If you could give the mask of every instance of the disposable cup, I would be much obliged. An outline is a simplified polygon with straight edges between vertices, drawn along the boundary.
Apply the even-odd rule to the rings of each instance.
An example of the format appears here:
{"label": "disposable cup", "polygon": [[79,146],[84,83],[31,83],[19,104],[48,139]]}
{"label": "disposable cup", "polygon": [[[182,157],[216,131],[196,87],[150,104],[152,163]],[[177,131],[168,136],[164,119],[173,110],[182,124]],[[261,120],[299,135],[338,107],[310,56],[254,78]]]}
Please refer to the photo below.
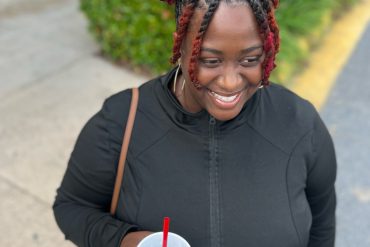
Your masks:
{"label": "disposable cup", "polygon": [[[163,236],[163,232],[158,232],[151,234],[146,237],[139,242],[138,247],[162,247]],[[168,234],[167,247],[190,247],[189,243],[182,237],[174,233],[170,232]]]}

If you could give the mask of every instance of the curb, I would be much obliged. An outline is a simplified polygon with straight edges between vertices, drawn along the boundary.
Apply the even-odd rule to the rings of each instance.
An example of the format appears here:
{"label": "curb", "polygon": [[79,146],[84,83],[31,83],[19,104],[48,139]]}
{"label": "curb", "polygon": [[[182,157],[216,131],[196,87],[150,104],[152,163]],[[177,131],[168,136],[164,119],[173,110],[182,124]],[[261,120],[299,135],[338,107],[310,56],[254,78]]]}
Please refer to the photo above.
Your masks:
{"label": "curb", "polygon": [[355,6],[345,15],[335,22],[331,30],[323,40],[321,46],[316,50],[312,54],[308,65],[304,71],[298,76],[293,84],[293,85],[288,88],[300,96],[308,100],[314,105],[317,110],[320,110],[325,103],[330,92],[335,83],[337,77],[350,57],[366,27],[370,20],[370,0],[364,0]]}

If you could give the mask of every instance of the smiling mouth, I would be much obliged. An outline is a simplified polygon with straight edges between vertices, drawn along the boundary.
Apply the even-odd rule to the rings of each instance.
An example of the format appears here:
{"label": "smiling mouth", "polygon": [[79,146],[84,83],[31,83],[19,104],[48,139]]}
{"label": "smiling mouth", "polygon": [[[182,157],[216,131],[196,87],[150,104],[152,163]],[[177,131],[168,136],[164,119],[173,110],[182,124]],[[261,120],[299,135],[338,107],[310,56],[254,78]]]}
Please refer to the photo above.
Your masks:
{"label": "smiling mouth", "polygon": [[226,103],[231,103],[235,101],[235,99],[236,101],[239,95],[240,97],[241,92],[236,93],[232,95],[228,96],[221,95],[209,89],[208,90],[209,92],[211,96],[212,96],[218,100],[223,102]]}

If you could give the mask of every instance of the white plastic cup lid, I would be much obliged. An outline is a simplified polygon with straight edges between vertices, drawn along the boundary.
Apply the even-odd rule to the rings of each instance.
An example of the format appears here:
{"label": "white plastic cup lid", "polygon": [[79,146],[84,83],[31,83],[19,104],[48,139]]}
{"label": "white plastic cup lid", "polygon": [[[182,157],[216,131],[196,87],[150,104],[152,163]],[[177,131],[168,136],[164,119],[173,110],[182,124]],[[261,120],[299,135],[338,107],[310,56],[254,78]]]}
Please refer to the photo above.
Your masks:
{"label": "white plastic cup lid", "polygon": [[[151,234],[146,237],[139,242],[138,247],[162,247],[163,233],[164,232],[157,232],[152,234]],[[190,247],[189,243],[182,237],[181,236],[171,232],[168,233],[167,247]]]}

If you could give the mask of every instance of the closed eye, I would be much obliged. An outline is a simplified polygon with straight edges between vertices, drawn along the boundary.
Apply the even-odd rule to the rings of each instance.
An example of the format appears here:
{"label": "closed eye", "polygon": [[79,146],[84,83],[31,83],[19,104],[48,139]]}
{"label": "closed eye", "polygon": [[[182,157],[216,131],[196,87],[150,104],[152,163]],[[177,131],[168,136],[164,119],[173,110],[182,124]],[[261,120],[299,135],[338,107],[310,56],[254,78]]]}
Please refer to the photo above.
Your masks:
{"label": "closed eye", "polygon": [[200,58],[200,62],[205,66],[210,68],[214,68],[218,66],[218,65],[222,63],[221,59],[212,58],[208,59],[206,59]]}
{"label": "closed eye", "polygon": [[260,60],[260,58],[263,56],[261,55],[257,56],[255,56],[247,57],[243,58],[240,62],[241,65],[245,67],[255,66],[255,65],[259,64]]}

